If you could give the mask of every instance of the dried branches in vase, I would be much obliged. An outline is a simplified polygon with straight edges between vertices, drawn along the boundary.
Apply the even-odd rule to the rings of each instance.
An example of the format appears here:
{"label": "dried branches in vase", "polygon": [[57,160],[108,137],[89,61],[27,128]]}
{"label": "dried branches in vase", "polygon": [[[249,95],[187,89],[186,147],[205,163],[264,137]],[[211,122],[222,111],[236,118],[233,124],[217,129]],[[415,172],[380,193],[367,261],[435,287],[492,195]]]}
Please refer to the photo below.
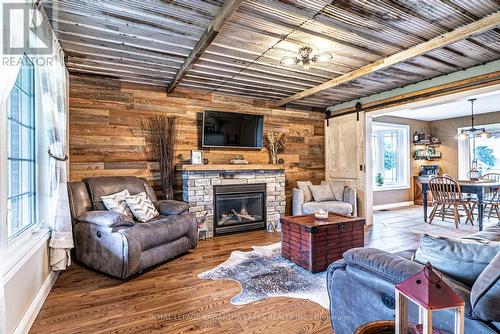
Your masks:
{"label": "dried branches in vase", "polygon": [[277,164],[278,158],[278,153],[282,151],[285,147],[286,141],[286,136],[284,133],[280,133],[275,131],[269,131],[264,138],[264,145],[268,150],[270,154],[272,164]]}
{"label": "dried branches in vase", "polygon": [[157,162],[160,174],[162,194],[164,199],[173,199],[174,167],[175,169],[174,156],[174,147],[176,140],[176,118],[172,116],[160,115],[153,115],[141,119],[141,126],[143,134],[145,138],[147,155],[149,160]]}

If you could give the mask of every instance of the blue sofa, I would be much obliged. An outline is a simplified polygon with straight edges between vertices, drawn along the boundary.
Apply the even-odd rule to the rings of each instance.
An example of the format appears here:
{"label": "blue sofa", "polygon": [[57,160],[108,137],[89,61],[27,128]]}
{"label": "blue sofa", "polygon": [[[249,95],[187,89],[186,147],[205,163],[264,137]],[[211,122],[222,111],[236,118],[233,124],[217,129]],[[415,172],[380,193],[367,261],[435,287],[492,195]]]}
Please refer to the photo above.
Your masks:
{"label": "blue sofa", "polygon": [[[330,265],[327,272],[327,284],[330,301],[331,324],[336,334],[352,334],[359,325],[376,320],[395,320],[395,285],[422,270],[425,263],[429,261],[442,273],[444,280],[465,300],[465,333],[475,334],[484,333],[500,333],[500,227],[489,227],[483,231],[461,239],[442,238],[423,235],[418,249],[392,254],[381,250],[369,248],[357,248],[346,252],[342,259]],[[433,325],[444,333],[453,333],[453,312],[448,310],[434,313]],[[418,318],[416,306],[409,309],[410,321],[416,323]]]}

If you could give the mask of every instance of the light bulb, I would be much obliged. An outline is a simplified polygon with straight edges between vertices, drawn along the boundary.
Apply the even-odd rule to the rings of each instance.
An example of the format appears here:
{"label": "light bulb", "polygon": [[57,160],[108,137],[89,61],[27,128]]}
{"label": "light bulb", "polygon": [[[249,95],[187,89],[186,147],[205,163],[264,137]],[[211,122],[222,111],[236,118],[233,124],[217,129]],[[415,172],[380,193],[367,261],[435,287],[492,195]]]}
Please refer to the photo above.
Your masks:
{"label": "light bulb", "polygon": [[314,56],[315,60],[315,61],[320,62],[326,62],[330,61],[333,57],[331,53],[332,52],[323,52],[319,54]]}
{"label": "light bulb", "polygon": [[459,135],[459,139],[462,140],[466,140],[468,137],[467,133],[466,133],[463,131],[461,131]]}
{"label": "light bulb", "polygon": [[484,129],[483,128],[479,135],[481,138],[485,139],[489,137],[491,135]]}
{"label": "light bulb", "polygon": [[281,63],[283,65],[293,65],[297,63],[297,59],[295,57],[285,56],[283,58],[282,56]]}

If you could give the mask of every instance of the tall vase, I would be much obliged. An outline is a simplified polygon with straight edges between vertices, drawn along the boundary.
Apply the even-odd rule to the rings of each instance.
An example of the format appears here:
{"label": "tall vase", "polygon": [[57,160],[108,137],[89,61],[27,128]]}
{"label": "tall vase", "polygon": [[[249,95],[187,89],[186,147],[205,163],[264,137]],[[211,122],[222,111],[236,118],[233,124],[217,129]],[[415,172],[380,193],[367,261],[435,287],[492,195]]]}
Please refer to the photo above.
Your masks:
{"label": "tall vase", "polygon": [[271,164],[277,164],[277,154],[275,152],[271,152]]}

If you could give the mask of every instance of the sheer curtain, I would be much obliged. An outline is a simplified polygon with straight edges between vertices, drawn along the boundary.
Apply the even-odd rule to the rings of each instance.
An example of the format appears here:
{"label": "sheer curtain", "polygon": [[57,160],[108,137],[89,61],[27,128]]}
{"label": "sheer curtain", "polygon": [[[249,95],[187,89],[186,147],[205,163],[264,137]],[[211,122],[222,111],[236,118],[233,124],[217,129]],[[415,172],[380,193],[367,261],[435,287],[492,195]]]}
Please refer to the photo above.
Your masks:
{"label": "sheer curtain", "polygon": [[39,88],[41,103],[40,117],[43,117],[46,136],[47,150],[45,151],[48,155],[47,166],[38,169],[45,175],[40,176],[48,181],[45,188],[45,200],[46,220],[51,232],[49,247],[50,265],[53,271],[65,270],[71,264],[70,251],[73,246],[72,229],[67,190],[66,184],[68,180],[67,175],[68,170],[67,159],[67,128],[68,92],[67,85],[68,81],[66,68],[64,64],[64,54],[42,8],[40,8],[40,14],[39,18],[43,21],[36,24],[37,35],[45,35],[50,34],[52,38],[52,53],[43,66],[36,66],[36,78]]}
{"label": "sheer curtain", "polygon": [[470,138],[468,137],[465,139],[458,139],[458,178],[462,180],[468,179],[467,174],[471,167],[470,144]]}

